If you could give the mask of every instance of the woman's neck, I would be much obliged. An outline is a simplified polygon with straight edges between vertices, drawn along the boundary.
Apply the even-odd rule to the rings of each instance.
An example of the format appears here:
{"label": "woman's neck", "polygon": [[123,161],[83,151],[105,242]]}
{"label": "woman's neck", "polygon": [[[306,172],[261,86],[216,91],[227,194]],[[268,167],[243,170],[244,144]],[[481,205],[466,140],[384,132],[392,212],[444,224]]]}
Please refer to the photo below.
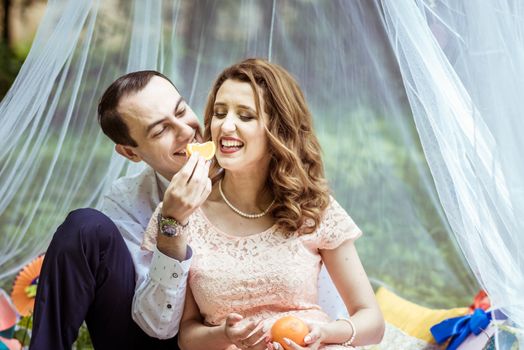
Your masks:
{"label": "woman's neck", "polygon": [[226,170],[222,180],[222,189],[224,194],[228,201],[234,205],[238,209],[247,213],[257,213],[265,210],[274,198],[267,186],[267,175],[263,172],[247,174],[234,173]]}

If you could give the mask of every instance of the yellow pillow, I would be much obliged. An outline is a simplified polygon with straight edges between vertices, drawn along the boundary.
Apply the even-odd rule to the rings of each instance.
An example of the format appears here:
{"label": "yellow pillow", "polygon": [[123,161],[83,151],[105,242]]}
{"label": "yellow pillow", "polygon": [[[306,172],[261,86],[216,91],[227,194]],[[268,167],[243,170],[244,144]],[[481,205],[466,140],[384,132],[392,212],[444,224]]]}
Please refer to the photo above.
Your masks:
{"label": "yellow pillow", "polygon": [[427,342],[434,344],[435,340],[431,334],[430,329],[432,326],[446,319],[466,315],[468,312],[468,308],[438,309],[430,309],[411,302],[400,297],[383,287],[380,287],[375,294],[386,321],[405,332],[407,334]]}

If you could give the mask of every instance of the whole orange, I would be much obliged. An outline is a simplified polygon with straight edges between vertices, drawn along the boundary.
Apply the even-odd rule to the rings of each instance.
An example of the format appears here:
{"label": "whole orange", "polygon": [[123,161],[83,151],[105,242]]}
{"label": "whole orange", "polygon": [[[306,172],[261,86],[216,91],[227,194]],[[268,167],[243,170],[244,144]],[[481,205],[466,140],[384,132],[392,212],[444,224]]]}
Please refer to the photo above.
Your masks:
{"label": "whole orange", "polygon": [[309,333],[309,329],[307,325],[300,319],[292,316],[286,316],[277,320],[272,326],[271,331],[273,341],[280,343],[285,350],[291,350],[291,347],[285,343],[284,338],[288,338],[297,344],[301,346],[305,346],[304,337]]}

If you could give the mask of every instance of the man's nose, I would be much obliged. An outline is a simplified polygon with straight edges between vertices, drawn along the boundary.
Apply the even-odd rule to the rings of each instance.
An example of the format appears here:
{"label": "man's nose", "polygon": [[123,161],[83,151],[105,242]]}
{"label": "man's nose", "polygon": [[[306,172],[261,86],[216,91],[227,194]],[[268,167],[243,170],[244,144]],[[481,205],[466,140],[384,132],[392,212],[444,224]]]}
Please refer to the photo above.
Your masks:
{"label": "man's nose", "polygon": [[192,141],[193,138],[195,134],[195,129],[191,126],[185,123],[181,122],[179,123],[178,124],[178,131],[176,137],[177,142],[183,142]]}

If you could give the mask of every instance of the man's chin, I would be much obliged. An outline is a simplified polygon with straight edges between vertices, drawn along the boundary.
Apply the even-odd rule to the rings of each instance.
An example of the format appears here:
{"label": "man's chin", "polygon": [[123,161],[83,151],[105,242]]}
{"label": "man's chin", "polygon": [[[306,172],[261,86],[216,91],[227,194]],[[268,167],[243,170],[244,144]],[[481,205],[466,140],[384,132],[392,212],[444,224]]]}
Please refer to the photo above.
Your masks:
{"label": "man's chin", "polygon": [[178,166],[171,167],[170,169],[163,169],[162,171],[158,171],[157,169],[157,172],[169,181],[171,181],[171,180],[176,173],[178,173],[185,163],[183,164],[181,164]]}
{"label": "man's chin", "polygon": [[183,156],[178,156],[176,160],[173,165],[169,170],[169,172],[173,174],[173,175],[179,172],[186,163],[188,159],[185,155]]}

